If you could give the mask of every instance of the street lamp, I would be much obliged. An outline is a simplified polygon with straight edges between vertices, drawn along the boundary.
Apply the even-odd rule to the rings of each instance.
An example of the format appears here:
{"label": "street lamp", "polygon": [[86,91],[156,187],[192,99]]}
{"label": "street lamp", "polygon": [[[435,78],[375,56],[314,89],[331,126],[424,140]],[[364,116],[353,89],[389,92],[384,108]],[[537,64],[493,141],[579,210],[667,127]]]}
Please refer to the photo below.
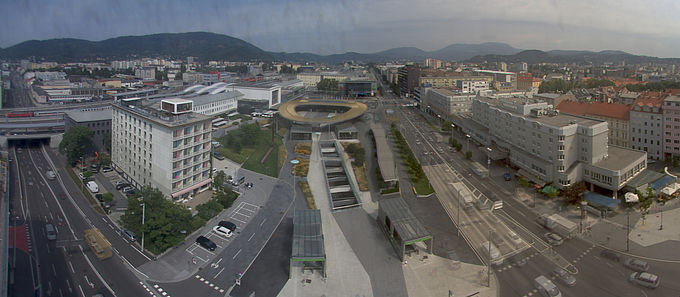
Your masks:
{"label": "street lamp", "polygon": [[490,287],[490,277],[491,259],[491,242],[493,231],[493,229],[489,229],[488,248],[489,255],[487,265],[487,287]]}
{"label": "street lamp", "polygon": [[629,206],[627,209],[627,228],[626,245],[626,250],[628,253],[629,249],[629,245],[630,227],[630,213],[631,209]]}
{"label": "street lamp", "polygon": [[296,197],[296,186],[295,182],[296,176],[296,165],[299,164],[299,160],[295,159],[294,159],[289,162],[293,165],[293,199],[297,198]]}
{"label": "street lamp", "polygon": [[453,144],[454,133],[455,125],[453,124],[451,124],[451,139],[450,143]]}
{"label": "street lamp", "polygon": [[489,147],[486,148],[488,152],[487,155],[487,160],[488,172],[488,176],[489,178],[491,174],[490,171],[490,166],[491,162],[490,155],[492,151],[493,150]]}
{"label": "street lamp", "polygon": [[660,206],[661,210],[660,219],[660,225],[659,230],[663,230],[663,207],[665,204],[665,202],[661,202]]}
{"label": "street lamp", "polygon": [[468,134],[465,135],[467,139],[467,146],[466,151],[469,151],[469,145],[471,136]]}
{"label": "street lamp", "polygon": [[144,237],[145,233],[144,231],[144,227],[143,227],[145,223],[145,203],[143,203],[141,204],[142,208],[142,240],[141,244],[142,252],[144,252]]}

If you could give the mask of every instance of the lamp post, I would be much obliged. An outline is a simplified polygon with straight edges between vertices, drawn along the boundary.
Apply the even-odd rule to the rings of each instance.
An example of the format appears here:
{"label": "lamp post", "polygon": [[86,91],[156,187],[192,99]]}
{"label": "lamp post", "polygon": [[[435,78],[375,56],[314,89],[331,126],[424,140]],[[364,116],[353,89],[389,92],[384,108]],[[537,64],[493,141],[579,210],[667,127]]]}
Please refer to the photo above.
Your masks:
{"label": "lamp post", "polygon": [[486,148],[488,152],[487,154],[487,158],[488,174],[489,179],[491,174],[490,170],[490,166],[491,162],[490,155],[492,151],[493,150],[489,147]]}
{"label": "lamp post", "polygon": [[142,252],[144,252],[144,240],[145,236],[144,227],[143,227],[145,223],[145,203],[143,203],[141,204],[142,208],[142,239],[141,244]]}
{"label": "lamp post", "polygon": [[453,142],[454,134],[455,125],[453,124],[451,124],[451,142]]}
{"label": "lamp post", "polygon": [[464,135],[466,136],[467,142],[467,146],[466,151],[469,151],[470,140],[471,136],[468,134]]}
{"label": "lamp post", "polygon": [[662,202],[660,205],[661,210],[660,217],[660,223],[659,230],[663,230],[663,207],[665,204],[665,202]]}
{"label": "lamp post", "polygon": [[[80,159],[81,171],[81,176],[84,176],[84,167],[83,158],[81,155]],[[84,190],[84,179],[81,179],[81,192],[85,191]]]}
{"label": "lamp post", "polygon": [[626,245],[626,250],[628,253],[629,249],[629,244],[630,226],[630,207],[628,207],[627,210],[627,228]]}
{"label": "lamp post", "polygon": [[491,242],[493,231],[493,229],[489,229],[488,248],[489,255],[487,265],[487,287],[490,287],[490,276],[491,258]]}
{"label": "lamp post", "polygon": [[299,164],[299,160],[294,159],[289,162],[293,165],[293,199],[297,198],[296,197],[296,186],[295,182],[296,176],[296,165]]}

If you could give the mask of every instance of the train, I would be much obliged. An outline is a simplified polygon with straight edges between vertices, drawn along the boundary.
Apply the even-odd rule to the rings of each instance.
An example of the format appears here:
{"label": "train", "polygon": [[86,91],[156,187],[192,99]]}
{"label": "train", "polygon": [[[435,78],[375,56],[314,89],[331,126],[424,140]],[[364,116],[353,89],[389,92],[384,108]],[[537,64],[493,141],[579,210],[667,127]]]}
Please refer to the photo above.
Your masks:
{"label": "train", "polygon": [[28,111],[26,112],[8,112],[6,116],[8,118],[13,118],[30,117],[51,116],[60,116],[64,114],[64,112],[62,111]]}

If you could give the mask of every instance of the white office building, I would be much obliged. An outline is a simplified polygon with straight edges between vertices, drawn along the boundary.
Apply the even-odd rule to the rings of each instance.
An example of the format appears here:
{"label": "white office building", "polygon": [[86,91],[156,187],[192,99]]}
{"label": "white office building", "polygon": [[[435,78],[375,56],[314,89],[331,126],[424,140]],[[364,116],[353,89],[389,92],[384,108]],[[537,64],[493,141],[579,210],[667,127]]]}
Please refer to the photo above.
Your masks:
{"label": "white office building", "polygon": [[258,101],[267,101],[267,107],[270,108],[278,106],[281,102],[282,95],[281,86],[277,84],[268,82],[262,82],[260,83],[255,83],[249,84],[243,83],[237,83],[226,86],[226,89],[230,91],[237,91],[243,94],[243,98],[246,99]]}
{"label": "white office building", "polygon": [[185,99],[176,98],[157,101],[134,99],[123,99],[112,104],[113,108],[111,131],[112,131],[112,166],[122,173],[125,179],[137,187],[148,186],[156,187],[164,194],[175,199],[183,198],[208,188],[211,181],[210,174],[211,169],[210,164],[212,117],[192,112],[193,102]]}

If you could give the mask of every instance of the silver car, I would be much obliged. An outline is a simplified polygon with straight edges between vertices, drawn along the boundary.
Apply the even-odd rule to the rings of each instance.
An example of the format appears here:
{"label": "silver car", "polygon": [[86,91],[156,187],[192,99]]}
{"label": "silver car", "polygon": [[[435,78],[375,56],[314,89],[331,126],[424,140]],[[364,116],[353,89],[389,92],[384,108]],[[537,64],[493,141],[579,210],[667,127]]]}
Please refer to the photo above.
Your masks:
{"label": "silver car", "polygon": [[635,272],[630,275],[629,280],[631,282],[642,286],[645,287],[653,289],[657,288],[659,285],[660,280],[658,276],[650,273],[644,272]]}
{"label": "silver car", "polygon": [[562,244],[563,243],[563,239],[560,235],[553,233],[549,232],[544,234],[544,237],[549,244],[551,245],[558,246]]}
{"label": "silver car", "polygon": [[570,286],[570,287],[575,285],[576,283],[576,278],[572,275],[568,273],[565,269],[561,268],[557,267],[559,268],[555,268],[552,272],[552,275],[560,282],[565,285]]}
{"label": "silver car", "polygon": [[634,271],[639,272],[645,272],[649,270],[649,264],[646,262],[641,260],[630,258],[624,262],[624,266]]}

